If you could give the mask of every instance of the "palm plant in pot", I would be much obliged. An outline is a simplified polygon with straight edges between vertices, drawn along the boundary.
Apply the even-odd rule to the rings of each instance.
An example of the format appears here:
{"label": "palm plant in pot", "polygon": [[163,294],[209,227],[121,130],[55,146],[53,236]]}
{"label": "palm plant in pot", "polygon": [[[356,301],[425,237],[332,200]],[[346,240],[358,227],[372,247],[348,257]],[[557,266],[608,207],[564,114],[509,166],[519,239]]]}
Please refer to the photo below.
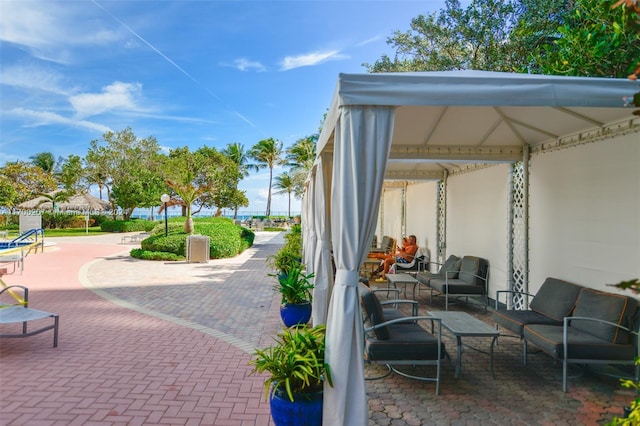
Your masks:
{"label": "palm plant in pot", "polygon": [[330,370],[324,359],[325,351],[325,325],[319,325],[314,327],[297,327],[284,329],[276,338],[273,346],[263,349],[256,349],[250,364],[254,366],[253,373],[262,373],[267,372],[271,375],[265,379],[265,393],[270,402],[272,418],[276,426],[313,426],[322,424],[322,391],[325,380],[332,387]]}
{"label": "palm plant in pot", "polygon": [[310,280],[314,275],[313,273],[305,274],[303,265],[298,262],[291,264],[288,271],[277,274],[269,274],[277,279],[277,284],[276,288],[282,296],[282,303],[280,311],[282,320],[286,327],[290,327],[305,324],[310,320],[312,307],[311,305],[313,285]]}

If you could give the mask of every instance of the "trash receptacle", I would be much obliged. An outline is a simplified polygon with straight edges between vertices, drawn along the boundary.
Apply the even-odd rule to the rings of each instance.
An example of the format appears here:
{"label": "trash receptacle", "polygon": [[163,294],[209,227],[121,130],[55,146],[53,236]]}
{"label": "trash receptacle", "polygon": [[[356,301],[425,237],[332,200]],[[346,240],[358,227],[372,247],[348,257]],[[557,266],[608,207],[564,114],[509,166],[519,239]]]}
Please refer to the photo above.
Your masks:
{"label": "trash receptacle", "polygon": [[204,262],[208,262],[209,258],[210,246],[210,238],[207,236],[195,235],[191,235],[187,237],[186,251],[187,257],[187,262],[191,263]]}

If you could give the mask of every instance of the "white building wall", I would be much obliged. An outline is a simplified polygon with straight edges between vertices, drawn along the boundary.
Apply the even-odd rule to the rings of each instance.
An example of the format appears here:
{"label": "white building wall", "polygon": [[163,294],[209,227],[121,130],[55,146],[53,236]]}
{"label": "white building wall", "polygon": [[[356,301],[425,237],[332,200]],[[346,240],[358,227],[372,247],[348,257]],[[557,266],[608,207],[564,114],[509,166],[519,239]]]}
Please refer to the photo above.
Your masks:
{"label": "white building wall", "polygon": [[416,234],[418,246],[427,249],[431,260],[436,260],[437,250],[437,182],[433,181],[428,181],[424,182],[414,183],[408,185],[406,199],[407,204],[406,221],[406,231],[407,235]]}
{"label": "white building wall", "polygon": [[472,172],[450,177],[447,182],[447,256],[454,254],[460,257],[470,255],[487,259],[489,263],[489,296],[495,299],[495,291],[507,288],[508,256],[508,213],[509,175],[510,165],[502,164]]}
{"label": "white building wall", "polygon": [[535,293],[546,277],[551,276],[606,291],[617,291],[608,284],[640,277],[640,134],[636,133],[573,148],[532,156],[530,172],[530,291]]}
{"label": "white building wall", "polygon": [[378,241],[380,241],[385,234],[396,239],[402,238],[402,190],[398,188],[383,189],[381,200],[381,210],[380,214],[383,214],[383,220],[382,224],[378,226],[378,230],[375,235],[378,235]]}

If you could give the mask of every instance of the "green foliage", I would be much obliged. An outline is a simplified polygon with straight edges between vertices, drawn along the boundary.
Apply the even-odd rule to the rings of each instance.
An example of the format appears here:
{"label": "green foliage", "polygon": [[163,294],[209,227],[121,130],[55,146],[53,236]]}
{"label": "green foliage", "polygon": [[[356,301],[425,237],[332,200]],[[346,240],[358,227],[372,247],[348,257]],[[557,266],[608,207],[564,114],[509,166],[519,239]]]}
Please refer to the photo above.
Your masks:
{"label": "green foliage", "polygon": [[364,64],[369,72],[397,72],[469,69],[503,71],[511,71],[513,67],[505,59],[509,54],[509,38],[515,15],[514,3],[510,1],[494,0],[473,0],[464,10],[458,0],[446,0],[444,9],[429,15],[420,15],[412,20],[410,24],[411,29],[405,32],[397,31],[386,42],[395,49],[394,59],[384,55],[372,65]]}
{"label": "green foliage", "polygon": [[552,43],[544,44],[534,51],[533,58],[535,65],[542,73],[578,76],[625,77],[631,73],[635,65],[631,59],[640,59],[640,34],[628,24],[633,14],[625,8],[612,9],[613,2],[609,0],[576,0],[573,8],[566,17],[566,21],[556,29],[556,35]]}
{"label": "green foliage", "polygon": [[256,161],[256,168],[269,168],[269,181],[268,194],[265,215],[270,216],[271,206],[272,185],[273,177],[273,168],[277,166],[286,164],[286,161],[282,158],[283,152],[283,146],[282,142],[272,138],[268,138],[260,141],[253,146],[248,155]]}
{"label": "green foliage", "polygon": [[281,391],[286,392],[292,402],[294,393],[312,392],[322,390],[325,379],[329,385],[333,386],[329,365],[325,363],[325,339],[326,325],[319,325],[311,328],[301,327],[282,330],[275,339],[274,345],[264,349],[256,349],[250,362],[254,367],[253,373],[260,373],[267,372],[271,374],[265,381],[265,396],[269,396],[271,392]]}
{"label": "green foliage", "polygon": [[[232,219],[219,217],[194,220],[195,233],[210,237],[210,259],[234,257],[252,245],[255,235],[252,231],[234,224]],[[174,219],[168,225],[168,236],[165,237],[164,223],[156,224],[151,232],[151,236],[141,241],[141,249],[151,252],[163,252],[175,254],[184,258],[186,254],[186,246],[187,236],[182,225]]]}
{"label": "green foliage", "polygon": [[0,205],[10,208],[13,208],[19,204],[37,197],[38,194],[45,193],[54,190],[56,186],[55,180],[51,174],[47,173],[40,167],[23,162],[8,163],[0,169]]}
{"label": "green foliage", "polygon": [[[622,418],[614,417],[611,422],[606,423],[606,426],[634,426],[640,424],[640,397],[636,397],[636,399],[631,402],[629,407],[631,410],[627,418]],[[640,384],[634,380],[624,379],[620,379],[622,387],[634,389],[636,393],[640,392]],[[640,358],[636,358],[635,363],[640,365]],[[637,288],[639,281],[636,280],[636,288]]]}
{"label": "green foliage", "polygon": [[300,225],[294,225],[288,233],[284,235],[285,243],[275,255],[269,257],[267,260],[271,267],[273,269],[278,273],[282,273],[286,274],[293,267],[300,265],[302,258],[302,234]]}
{"label": "green foliage", "polygon": [[292,264],[286,273],[274,274],[269,274],[277,279],[276,290],[282,295],[282,304],[299,304],[312,301],[312,294],[313,284],[309,281],[314,275],[313,273],[307,274],[303,273],[304,267],[300,262],[296,264]]}
{"label": "green foliage", "polygon": [[157,223],[151,221],[140,219],[133,219],[131,220],[111,220],[103,221],[100,225],[101,230],[107,232],[131,232],[140,231],[149,232],[155,227]]}
{"label": "green foliage", "polygon": [[164,188],[158,188],[160,180],[157,173],[160,163],[160,146],[154,137],[139,139],[129,127],[123,130],[115,132],[109,131],[103,134],[102,141],[92,140],[85,160],[87,167],[87,174],[89,182],[98,184],[101,188],[107,188],[107,192],[110,202],[123,208],[123,218],[128,219],[136,206],[151,206],[150,202],[159,203],[159,198]]}
{"label": "green foliage", "polygon": [[187,235],[180,226],[176,231],[176,226],[172,225],[172,231],[165,238],[164,231],[160,234],[155,234],[141,241],[141,249],[153,252],[162,252],[171,253],[182,257],[186,257],[186,241]]}
{"label": "green foliage", "polygon": [[150,251],[142,249],[133,249],[129,252],[131,257],[140,259],[144,260],[167,261],[178,261],[185,260],[185,256],[180,256],[173,253],[164,252]]}

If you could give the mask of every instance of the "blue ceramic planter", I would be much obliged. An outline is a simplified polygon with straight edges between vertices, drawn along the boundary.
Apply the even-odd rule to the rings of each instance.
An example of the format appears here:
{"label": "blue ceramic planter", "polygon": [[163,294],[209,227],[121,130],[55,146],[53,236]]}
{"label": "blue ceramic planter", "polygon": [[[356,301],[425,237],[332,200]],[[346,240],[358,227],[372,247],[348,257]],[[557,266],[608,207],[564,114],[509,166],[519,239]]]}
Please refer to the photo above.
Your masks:
{"label": "blue ceramic planter", "polygon": [[310,302],[308,302],[301,304],[287,304],[281,305],[280,311],[282,320],[286,327],[290,327],[307,324],[310,319],[312,310],[312,306]]}
{"label": "blue ceramic planter", "polygon": [[323,392],[319,391],[310,393],[300,394],[294,394],[294,402],[290,401],[289,397],[284,393],[279,391],[272,393],[270,400],[271,415],[275,426],[322,426],[322,416]]}

